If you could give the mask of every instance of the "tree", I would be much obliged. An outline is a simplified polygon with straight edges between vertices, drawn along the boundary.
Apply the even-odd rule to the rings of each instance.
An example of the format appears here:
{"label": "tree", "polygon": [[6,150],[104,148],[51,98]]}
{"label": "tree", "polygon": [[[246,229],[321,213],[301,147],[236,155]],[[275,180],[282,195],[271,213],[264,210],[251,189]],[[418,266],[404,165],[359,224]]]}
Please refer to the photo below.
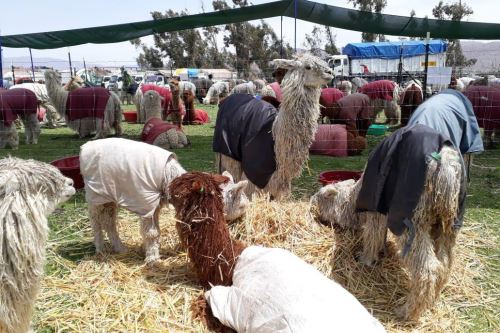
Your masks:
{"label": "tree", "polygon": [[[387,6],[387,0],[348,0],[348,2],[353,3],[354,8],[358,8],[362,11],[366,11],[378,13],[381,13],[383,9]],[[379,41],[385,41],[386,39],[383,34],[375,34],[366,32],[362,32],[362,42],[374,42],[378,38]]]}
{"label": "tree", "polygon": [[[461,21],[465,17],[474,13],[471,7],[459,0],[458,2],[445,4],[441,1],[433,8],[432,12],[434,17],[440,20],[448,19],[454,21]],[[468,59],[463,55],[460,40],[456,39],[449,39],[448,42],[446,65],[452,67],[466,67],[474,65],[478,59]]]}
{"label": "tree", "polygon": [[136,60],[138,65],[142,68],[162,68],[164,65],[162,60],[162,56],[161,52],[157,49],[153,47],[149,47],[142,43],[140,39],[135,39],[130,42],[137,48],[141,48],[142,52]]}
{"label": "tree", "polygon": [[316,56],[320,57],[324,56],[325,52],[332,55],[339,54],[338,50],[335,44],[335,36],[331,28],[327,26],[319,27],[321,26],[314,26],[311,34],[306,34],[305,38],[304,47],[311,53]]}

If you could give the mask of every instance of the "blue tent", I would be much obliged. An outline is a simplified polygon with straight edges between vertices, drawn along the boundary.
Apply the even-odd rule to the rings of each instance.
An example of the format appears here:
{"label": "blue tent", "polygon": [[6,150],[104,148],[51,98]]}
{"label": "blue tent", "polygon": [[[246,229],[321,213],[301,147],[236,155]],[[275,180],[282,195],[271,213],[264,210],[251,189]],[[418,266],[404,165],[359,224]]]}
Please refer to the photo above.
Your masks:
{"label": "blue tent", "polygon": [[195,68],[189,68],[187,69],[188,77],[192,78],[193,77],[197,77],[199,72],[199,69]]}
{"label": "blue tent", "polygon": [[[402,49],[402,57],[410,57],[414,56],[425,55],[426,45],[425,41],[399,41],[397,42],[378,42],[356,43],[348,43],[343,49],[342,53],[352,58],[373,58],[396,59],[400,57]],[[436,54],[445,52],[447,48],[446,42],[442,40],[429,40],[429,54]]]}

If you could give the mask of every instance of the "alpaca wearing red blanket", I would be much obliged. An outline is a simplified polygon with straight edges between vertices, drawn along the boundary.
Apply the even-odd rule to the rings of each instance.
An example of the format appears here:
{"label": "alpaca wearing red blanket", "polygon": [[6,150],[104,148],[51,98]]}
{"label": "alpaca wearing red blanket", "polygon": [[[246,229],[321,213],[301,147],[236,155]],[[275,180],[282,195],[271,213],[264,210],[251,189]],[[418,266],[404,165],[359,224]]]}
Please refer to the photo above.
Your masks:
{"label": "alpaca wearing red blanket", "polygon": [[186,110],[186,114],[183,120],[183,124],[188,125],[199,125],[210,122],[210,119],[207,112],[201,109],[195,109],[194,104],[194,100],[196,97],[194,93],[190,90],[186,90],[183,92],[182,99]]}
{"label": "alpaca wearing red blanket", "polygon": [[381,324],[348,292],[339,285],[293,254],[285,250],[246,245],[239,241],[232,239],[223,217],[222,195],[219,186],[228,181],[227,177],[192,171],[173,180],[169,187],[170,201],[175,208],[177,221],[176,225],[179,236],[197,273],[198,278],[205,289],[212,288],[204,294],[211,312],[223,324],[239,332],[370,332],[386,332]]}

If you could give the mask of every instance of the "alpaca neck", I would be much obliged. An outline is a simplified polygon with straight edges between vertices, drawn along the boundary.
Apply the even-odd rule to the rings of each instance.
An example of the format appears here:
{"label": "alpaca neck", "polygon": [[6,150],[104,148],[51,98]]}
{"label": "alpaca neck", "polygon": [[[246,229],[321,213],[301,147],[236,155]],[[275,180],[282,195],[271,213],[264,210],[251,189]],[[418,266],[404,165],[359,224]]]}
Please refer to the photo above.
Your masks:
{"label": "alpaca neck", "polygon": [[[245,248],[243,244],[232,239],[225,222],[222,209],[211,209],[206,206],[195,204],[197,205],[190,205],[185,209],[189,211],[183,222],[178,222],[177,227],[183,243],[186,248],[191,261],[194,265],[201,283],[204,288],[210,288],[210,284],[215,285],[223,285],[227,286],[231,285],[235,266],[238,258],[241,253]],[[197,210],[191,213],[192,207],[201,207]]]}
{"label": "alpaca neck", "polygon": [[188,116],[188,121],[190,122],[194,121],[196,115],[194,105],[194,98],[192,97],[188,97],[190,98],[187,98],[185,103],[186,113]]}
{"label": "alpaca neck", "polygon": [[66,104],[69,92],[64,89],[57,80],[52,80],[48,79],[46,83],[47,92],[54,106],[60,115],[64,116],[66,112]]}
{"label": "alpaca neck", "polygon": [[320,115],[319,106],[319,99],[321,91],[319,87],[310,88],[304,86],[303,78],[297,71],[287,73],[282,83],[283,98],[279,112],[274,122],[272,132],[275,145],[274,149],[276,157],[278,182],[285,184],[289,184],[293,178],[300,176],[303,167],[309,155],[309,148],[314,138],[317,128],[317,121]]}

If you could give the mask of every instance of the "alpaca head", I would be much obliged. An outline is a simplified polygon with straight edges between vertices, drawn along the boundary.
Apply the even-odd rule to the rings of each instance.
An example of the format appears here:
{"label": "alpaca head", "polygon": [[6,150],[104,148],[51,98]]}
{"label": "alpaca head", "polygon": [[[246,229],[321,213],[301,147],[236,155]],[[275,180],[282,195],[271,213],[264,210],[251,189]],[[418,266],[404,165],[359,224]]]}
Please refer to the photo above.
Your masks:
{"label": "alpaca head", "polygon": [[311,208],[322,224],[333,225],[338,225],[344,227],[350,225],[349,217],[345,216],[353,210],[355,203],[355,198],[353,198],[354,190],[356,183],[353,179],[327,185],[323,187],[315,194],[311,198]]}
{"label": "alpaca head", "polygon": [[55,167],[49,164],[34,160],[26,160],[9,157],[0,160],[0,198],[4,200],[9,197],[13,197],[21,198],[28,201],[27,204],[41,208],[41,212],[46,216],[53,212],[57,205],[66,201],[75,194],[75,190],[73,186],[73,180],[62,175],[60,171]]}
{"label": "alpaca head", "polygon": [[249,203],[249,201],[244,191],[245,191],[249,181],[245,180],[235,183],[232,176],[229,172],[225,171],[221,174],[229,179],[227,183],[222,183],[221,186],[223,192],[224,212],[224,216],[226,221],[232,221],[239,218],[243,216]]}
{"label": "alpaca head", "polygon": [[305,87],[315,88],[319,88],[324,85],[329,83],[333,78],[333,72],[326,62],[308,53],[305,53],[300,55],[295,56],[293,60],[281,59],[277,59],[273,60],[275,67],[279,68],[286,69],[287,73],[283,79],[283,85],[286,85],[289,80],[294,81],[300,79]]}
{"label": "alpaca head", "polygon": [[85,83],[82,79],[82,78],[78,76],[75,76],[71,78],[69,82],[64,85],[64,89],[68,91],[72,91],[77,89],[80,88],[84,87]]}
{"label": "alpaca head", "polygon": [[163,100],[163,99],[157,92],[153,90],[150,90],[145,93],[144,93],[142,102],[145,110],[157,110],[161,109],[161,104]]}
{"label": "alpaca head", "polygon": [[169,86],[171,91],[173,95],[179,94],[180,90],[180,85],[178,80],[173,79],[169,81]]}
{"label": "alpaca head", "polygon": [[45,80],[47,82],[54,82],[58,85],[60,86],[61,84],[62,77],[60,73],[58,71],[52,70],[46,70],[44,74]]}

